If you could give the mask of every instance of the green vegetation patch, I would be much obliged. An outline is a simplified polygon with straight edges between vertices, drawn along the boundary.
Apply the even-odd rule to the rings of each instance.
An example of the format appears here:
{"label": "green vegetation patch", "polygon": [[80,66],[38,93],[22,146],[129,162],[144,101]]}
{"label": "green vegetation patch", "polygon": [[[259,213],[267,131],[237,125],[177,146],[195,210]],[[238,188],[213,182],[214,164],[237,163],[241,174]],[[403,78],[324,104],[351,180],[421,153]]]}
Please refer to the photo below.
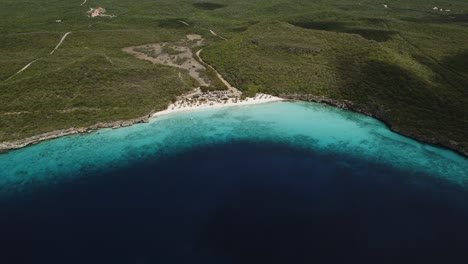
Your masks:
{"label": "green vegetation patch", "polygon": [[408,53],[397,52],[376,42],[370,41],[358,35],[300,28],[286,23],[271,21],[257,24],[242,34],[226,42],[219,43],[209,48],[202,54],[205,60],[216,68],[232,84],[244,91],[251,92],[253,87],[260,92],[275,94],[290,94],[303,95],[308,94],[340,100],[351,100],[356,106],[364,111],[373,113],[388,122],[398,131],[438,138],[448,135],[454,140],[468,145],[465,133],[468,123],[466,119],[468,100],[462,87],[462,80],[449,82],[445,80],[447,72],[436,68],[429,69]]}
{"label": "green vegetation patch", "polygon": [[214,10],[222,8],[228,6],[226,5],[212,2],[208,2],[202,1],[204,2],[197,2],[193,4],[193,6],[199,9],[208,10]]}
{"label": "green vegetation patch", "polygon": [[161,47],[163,48],[161,49],[162,53],[169,54],[167,55],[173,56],[178,55],[184,52],[176,49],[172,46],[168,44],[165,45]]}
{"label": "green vegetation patch", "polygon": [[48,61],[38,62],[37,66],[42,72],[31,77],[0,84],[0,128],[0,140],[11,140],[63,128],[87,126],[100,122],[123,120],[143,116],[153,111],[164,109],[174,96],[185,92],[196,87],[194,80],[185,74],[179,79],[178,74],[179,70],[144,62],[144,67],[136,65],[124,67],[117,59],[107,58],[103,56],[95,55],[67,65],[57,70],[47,70]]}
{"label": "green vegetation patch", "polygon": [[[467,20],[468,1],[454,0],[432,3],[425,0],[391,0],[386,9],[380,0],[357,1],[343,0],[318,1],[284,0],[159,0],[111,0],[91,2],[80,7],[81,1],[3,0],[0,12],[0,141],[20,138],[57,129],[141,116],[154,109],[164,108],[167,103],[182,93],[198,85],[185,73],[179,79],[179,70],[142,61],[123,52],[121,48],[146,44],[179,41],[189,34],[201,34],[205,40],[206,49],[201,55],[229,81],[246,92],[267,92],[277,94],[320,95],[339,100],[351,100],[365,111],[369,111],[384,119],[399,131],[444,140],[456,140],[467,150],[468,77],[467,50],[468,37]],[[93,4],[101,6],[116,17],[89,18],[86,13]],[[226,88],[209,68],[205,74],[215,89]],[[66,32],[72,32],[53,55],[48,55]],[[7,79],[27,64],[38,58],[26,71]],[[210,30],[227,39],[227,42],[211,34]],[[445,11],[433,11],[434,4]]]}
{"label": "green vegetation patch", "polygon": [[296,21],[292,20],[291,24],[307,29],[314,29],[323,30],[346,33],[357,34],[369,40],[374,40],[380,42],[388,41],[398,32],[384,29],[379,29],[370,27],[366,25],[361,25],[354,23],[350,23],[334,21],[308,21],[306,20]]}

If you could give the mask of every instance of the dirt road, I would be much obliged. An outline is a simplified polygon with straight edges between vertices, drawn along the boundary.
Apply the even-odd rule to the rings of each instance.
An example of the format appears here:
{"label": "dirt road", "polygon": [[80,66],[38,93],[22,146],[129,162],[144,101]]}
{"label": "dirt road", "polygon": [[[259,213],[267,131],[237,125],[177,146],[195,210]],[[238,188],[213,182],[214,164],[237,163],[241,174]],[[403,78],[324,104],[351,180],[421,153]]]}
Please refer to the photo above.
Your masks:
{"label": "dirt road", "polygon": [[50,53],[51,56],[60,46],[68,35],[72,33],[70,32],[66,32],[68,33],[65,33],[63,37],[61,39],[57,45]]}
{"label": "dirt road", "polygon": [[222,77],[222,75],[213,67],[204,61],[202,59],[200,55],[203,49],[200,50],[196,52],[196,54],[198,60],[208,67],[212,69],[216,74],[217,76],[223,83],[234,95],[239,96],[241,95],[241,93],[238,89],[234,87]]}

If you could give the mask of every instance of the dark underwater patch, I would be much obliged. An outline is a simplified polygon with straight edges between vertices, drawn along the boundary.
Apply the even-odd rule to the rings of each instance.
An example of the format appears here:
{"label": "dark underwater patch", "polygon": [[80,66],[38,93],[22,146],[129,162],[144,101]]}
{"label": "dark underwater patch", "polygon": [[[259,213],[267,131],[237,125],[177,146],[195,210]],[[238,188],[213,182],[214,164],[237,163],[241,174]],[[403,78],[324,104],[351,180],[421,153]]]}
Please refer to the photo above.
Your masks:
{"label": "dark underwater patch", "polygon": [[321,153],[268,142],[238,142],[195,148],[182,154],[163,158],[148,157],[123,169],[83,175],[73,181],[35,189],[30,194],[17,196],[0,202],[0,262],[5,263],[271,263],[376,263],[375,261],[387,263],[437,263],[468,260],[468,204],[468,192],[463,188],[429,176],[396,170],[386,166],[332,153]]}

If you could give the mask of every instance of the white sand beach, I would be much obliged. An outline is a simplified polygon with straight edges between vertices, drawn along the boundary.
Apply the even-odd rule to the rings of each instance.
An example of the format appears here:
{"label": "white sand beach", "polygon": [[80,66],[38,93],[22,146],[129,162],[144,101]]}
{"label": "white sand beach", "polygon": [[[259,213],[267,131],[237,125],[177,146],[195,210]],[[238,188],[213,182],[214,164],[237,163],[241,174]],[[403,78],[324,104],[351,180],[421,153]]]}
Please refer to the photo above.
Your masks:
{"label": "white sand beach", "polygon": [[187,112],[194,111],[204,109],[209,109],[227,107],[239,106],[259,104],[280,101],[284,100],[284,99],[271,95],[258,93],[255,97],[251,98],[247,97],[246,99],[242,100],[238,98],[231,98],[224,100],[200,100],[196,99],[180,100],[172,104],[165,110],[157,112],[152,116],[155,117],[174,113]]}

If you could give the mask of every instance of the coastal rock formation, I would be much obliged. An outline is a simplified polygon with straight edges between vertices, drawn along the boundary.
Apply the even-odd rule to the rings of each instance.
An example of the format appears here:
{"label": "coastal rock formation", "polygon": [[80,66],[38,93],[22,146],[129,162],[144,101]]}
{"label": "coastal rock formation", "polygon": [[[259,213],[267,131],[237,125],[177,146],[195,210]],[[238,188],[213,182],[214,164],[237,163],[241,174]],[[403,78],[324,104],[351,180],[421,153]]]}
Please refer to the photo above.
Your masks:
{"label": "coastal rock formation", "polygon": [[59,130],[54,131],[34,136],[20,140],[14,141],[4,142],[0,143],[0,153],[6,152],[10,150],[18,149],[27,146],[36,144],[40,142],[57,138],[69,135],[78,134],[83,134],[92,132],[99,129],[106,128],[116,128],[125,127],[140,123],[148,123],[149,119],[153,113],[137,118],[129,120],[110,122],[101,122],[89,127],[72,128]]}
{"label": "coastal rock formation", "polygon": [[[282,99],[280,98],[264,94],[258,94],[253,98],[245,98],[245,100],[241,100],[237,94],[230,91],[214,91],[202,92],[200,88],[198,88],[193,91],[179,97],[179,100],[170,105],[166,110],[157,112],[154,111],[144,116],[134,119],[111,122],[101,122],[89,127],[72,128],[53,131],[34,136],[20,140],[5,142],[0,142],[0,153],[36,144],[43,141],[54,139],[68,135],[89,133],[104,128],[111,128],[115,129],[129,126],[140,123],[147,123],[151,117],[169,113],[188,111],[198,109],[212,108],[236,105],[245,105],[279,101]],[[236,90],[238,94],[241,92]]]}
{"label": "coastal rock formation", "polygon": [[[351,101],[347,100],[338,100],[325,97],[308,94],[304,95],[296,94],[280,94],[278,99],[295,100],[302,101],[323,103],[344,109],[364,114],[370,116],[379,120],[386,124],[392,131],[417,140],[439,146],[451,149],[464,156],[468,156],[468,149],[464,148],[460,143],[450,139],[443,140],[418,134],[413,133],[391,125],[389,121],[390,116],[389,111],[382,108],[378,108],[371,110],[358,106]],[[89,133],[104,128],[112,128],[114,129],[129,126],[140,123],[147,123],[151,117],[163,114],[167,111],[172,112],[178,112],[178,109],[171,109],[158,112],[152,112],[145,116],[133,119],[113,122],[101,122],[89,127],[73,128],[58,130],[38,135],[20,140],[0,143],[0,153],[36,144],[40,142],[69,135]],[[200,104],[192,108],[204,108],[204,104]],[[187,111],[191,108],[187,104]],[[237,103],[237,99],[231,103]],[[181,106],[179,110],[182,110],[182,103]]]}
{"label": "coastal rock formation", "polygon": [[389,122],[390,118],[389,112],[390,110],[383,109],[382,107],[377,107],[376,109],[370,110],[363,107],[355,104],[351,101],[347,100],[337,100],[328,98],[323,96],[319,96],[308,94],[303,95],[297,94],[280,94],[279,96],[282,98],[294,100],[313,102],[323,103],[338,107],[344,109],[349,110],[367,115],[377,119],[381,121],[387,125],[391,130],[395,132],[414,139],[420,141],[439,146],[451,149],[464,156],[468,156],[468,149],[464,148],[460,143],[455,141],[451,139],[440,139],[419,134],[414,133],[394,126]]}

